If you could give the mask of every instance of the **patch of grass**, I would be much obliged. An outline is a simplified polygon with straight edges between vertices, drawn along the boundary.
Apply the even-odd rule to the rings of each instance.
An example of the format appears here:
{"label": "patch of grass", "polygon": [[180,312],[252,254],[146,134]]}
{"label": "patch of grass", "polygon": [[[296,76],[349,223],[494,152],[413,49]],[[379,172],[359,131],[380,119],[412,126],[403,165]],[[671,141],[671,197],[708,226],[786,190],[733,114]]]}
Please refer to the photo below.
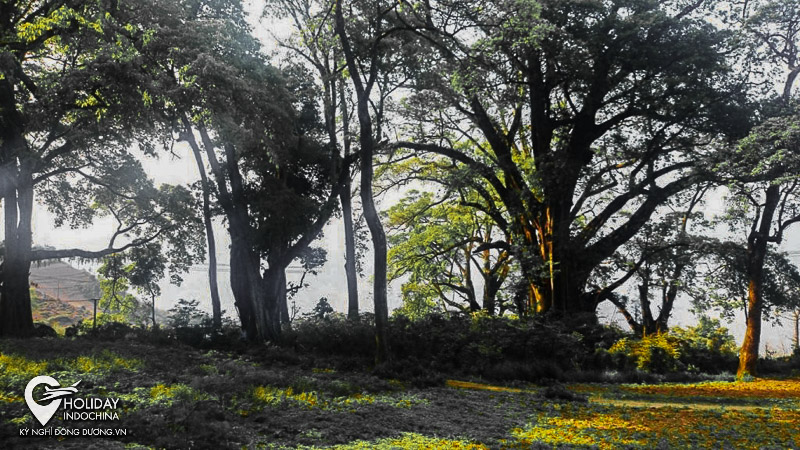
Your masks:
{"label": "patch of grass", "polygon": [[43,361],[33,361],[23,356],[4,354],[0,354],[0,376],[4,377],[12,377],[31,378],[45,373],[47,369],[48,363]]}
{"label": "patch of grass", "polygon": [[[800,440],[800,404],[800,379],[757,379],[748,383],[721,382],[645,385],[598,384],[533,386],[519,381],[508,386],[484,383],[477,377],[464,381],[451,380],[434,387],[415,387],[413,383],[382,379],[369,372],[314,370],[332,365],[306,361],[293,365],[262,357],[263,348],[252,348],[243,354],[201,351],[185,346],[136,342],[51,339],[47,340],[0,340],[0,365],[0,395],[0,441],[8,448],[32,446],[19,435],[19,427],[34,421],[21,398],[25,384],[33,375],[49,374],[64,384],[81,379],[80,395],[121,398],[120,425],[130,429],[128,438],[103,440],[103,446],[120,447],[129,442],[154,448],[183,448],[190,444],[210,448],[409,448],[551,448],[558,447],[639,448],[795,448]],[[65,444],[72,449],[97,444],[97,440],[68,437],[62,442],[37,441],[33,445]],[[586,396],[604,401],[576,402]]]}
{"label": "patch of grass", "polygon": [[740,398],[744,397],[762,399],[795,399],[800,398],[800,379],[783,379],[785,380],[756,378],[752,381],[746,381],[728,382],[720,381],[689,384],[680,384],[674,383],[648,386],[628,385],[620,387],[624,390],[645,394],[659,394],[674,397],[725,397]]}
{"label": "patch of grass", "polygon": [[403,449],[416,449],[447,450],[451,449],[470,450],[488,449],[488,447],[482,444],[459,439],[446,439],[422,435],[417,433],[404,433],[399,437],[382,439],[375,441],[358,441],[347,444],[335,446],[330,448],[338,450],[349,450],[372,449],[384,450]]}
{"label": "patch of grass", "polygon": [[781,448],[794,447],[800,438],[800,432],[795,425],[800,416],[800,412],[776,409],[751,411],[700,410],[688,408],[670,408],[613,407],[592,405],[574,407],[570,405],[560,409],[559,415],[551,416],[542,415],[533,424],[513,430],[516,441],[506,441],[509,447],[527,448],[529,444],[536,442],[552,445],[564,445],[597,446],[601,448],[616,448],[628,446],[680,448],[759,448],[768,447]]}
{"label": "patch of grass", "polygon": [[63,366],[81,373],[104,373],[114,371],[135,371],[141,368],[143,364],[141,360],[132,358],[124,358],[109,351],[104,351],[99,354],[88,356],[80,356],[72,360],[66,360],[62,362]]}
{"label": "patch of grass", "polygon": [[284,389],[268,386],[258,386],[253,389],[251,395],[253,399],[258,404],[270,407],[289,407],[294,406],[309,409],[316,409],[332,411],[354,410],[358,406],[378,404],[399,408],[411,408],[415,406],[427,404],[428,400],[413,394],[404,393],[399,395],[373,395],[358,393],[347,396],[329,397],[315,391],[297,391],[290,387]]}
{"label": "patch of grass", "polygon": [[464,389],[484,390],[488,391],[499,392],[506,392],[517,393],[522,392],[522,389],[502,386],[490,385],[479,383],[455,380],[447,380],[446,385],[450,387]]}

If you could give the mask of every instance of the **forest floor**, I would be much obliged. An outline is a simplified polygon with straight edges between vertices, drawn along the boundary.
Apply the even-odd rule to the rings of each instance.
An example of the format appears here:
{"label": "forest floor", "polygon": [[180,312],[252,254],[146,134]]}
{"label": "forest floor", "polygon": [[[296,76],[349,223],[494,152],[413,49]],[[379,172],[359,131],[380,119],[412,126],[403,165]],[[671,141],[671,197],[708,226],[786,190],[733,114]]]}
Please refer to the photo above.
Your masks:
{"label": "forest floor", "polygon": [[[307,359],[283,356],[277,349],[248,350],[242,353],[203,351],[180,345],[157,345],[133,341],[104,342],[82,339],[33,339],[29,340],[0,340],[0,448],[309,448],[313,447],[356,448],[588,448],[800,448],[800,379],[759,379],[749,382],[711,382],[690,384],[620,385],[587,384],[541,387],[528,385],[498,386],[475,380],[449,380],[441,386],[419,388],[363,373],[336,371]],[[65,415],[66,399],[44,428],[40,426],[26,405],[24,392],[29,380],[38,375],[53,376],[63,388],[80,380],[72,400],[74,409],[85,398],[119,399],[116,408],[106,409],[119,418],[103,417],[99,420],[73,420]],[[33,391],[33,398],[42,398],[42,386]]]}

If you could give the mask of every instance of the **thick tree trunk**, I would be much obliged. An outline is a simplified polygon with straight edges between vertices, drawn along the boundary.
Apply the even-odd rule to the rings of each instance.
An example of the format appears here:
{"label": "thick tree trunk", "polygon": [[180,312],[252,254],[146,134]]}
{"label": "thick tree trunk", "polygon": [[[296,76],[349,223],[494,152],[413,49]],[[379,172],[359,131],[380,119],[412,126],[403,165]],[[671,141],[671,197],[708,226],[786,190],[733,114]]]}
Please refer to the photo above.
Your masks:
{"label": "thick tree trunk", "polygon": [[258,332],[256,322],[256,316],[253,305],[256,300],[253,295],[252,286],[257,281],[251,279],[246,244],[240,243],[240,238],[236,236],[231,231],[230,276],[231,287],[234,298],[234,302],[240,319],[241,326],[245,334],[246,340],[255,341],[258,339]]}
{"label": "thick tree trunk", "polygon": [[265,271],[263,278],[260,272],[260,260],[250,247],[248,241],[236,232],[232,223],[231,230],[231,285],[236,305],[239,311],[242,328],[245,330],[247,339],[254,342],[271,341],[275,342],[280,341],[281,336],[280,317],[280,309],[277,301],[280,278],[278,271],[272,270]]}
{"label": "thick tree trunk", "polygon": [[31,251],[32,239],[31,222],[33,203],[33,191],[30,172],[21,166],[16,180],[17,186],[7,186],[4,199],[5,253],[3,264],[3,279],[0,288],[0,336],[26,337],[32,335],[34,330],[31,306],[29,275],[32,255]]}
{"label": "thick tree trunk", "polygon": [[758,230],[754,228],[749,236],[746,256],[747,260],[748,292],[747,326],[739,357],[739,364],[737,372],[737,378],[757,375],[757,361],[758,363],[763,303],[762,291],[763,281],[763,268],[767,250],[770,229],[775,211],[780,200],[780,191],[778,185],[773,184],[768,187],[766,191],[764,207],[761,211],[761,217],[754,217],[754,223],[759,224]]}
{"label": "thick tree trunk", "polygon": [[757,364],[759,356],[759,351],[761,328],[762,311],[761,290],[761,280],[750,279],[748,294],[748,309],[746,321],[747,327],[739,357],[739,366],[737,372],[737,378],[741,378],[748,375],[753,376],[757,375]]}

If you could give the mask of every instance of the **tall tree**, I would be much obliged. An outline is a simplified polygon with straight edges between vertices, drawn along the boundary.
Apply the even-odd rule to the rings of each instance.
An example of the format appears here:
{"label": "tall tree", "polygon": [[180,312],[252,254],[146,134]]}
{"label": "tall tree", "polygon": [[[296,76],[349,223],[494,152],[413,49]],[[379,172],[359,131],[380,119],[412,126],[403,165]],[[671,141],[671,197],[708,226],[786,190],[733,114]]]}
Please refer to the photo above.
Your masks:
{"label": "tall tree", "polygon": [[[608,298],[622,314],[635,334],[639,336],[668,332],[670,318],[679,293],[696,278],[700,259],[711,250],[711,246],[701,237],[689,233],[689,223],[694,222],[705,223],[704,215],[699,209],[710,184],[701,184],[694,190],[678,196],[670,201],[673,211],[644,225],[640,234],[634,238],[617,254],[620,259],[615,261],[613,267],[615,272],[621,269],[628,273],[612,282],[596,282],[604,285],[603,290],[610,293]],[[637,318],[634,310],[624,295],[612,293],[628,279],[636,280],[636,300],[633,304],[641,315]],[[632,256],[626,255],[629,250]]]}
{"label": "tall tree", "polygon": [[[389,359],[387,271],[387,240],[373,196],[373,161],[381,138],[380,125],[376,130],[371,112],[371,102],[382,67],[386,62],[386,58],[389,48],[384,40],[388,28],[387,19],[394,9],[391,5],[387,8],[386,2],[351,2],[348,6],[346,21],[344,1],[336,1],[334,8],[335,31],[339,39],[349,75],[354,87],[356,98],[356,108],[359,125],[360,189],[360,196],[365,219],[372,239],[374,258],[373,294],[376,335],[376,361],[380,363]],[[382,109],[378,108],[377,115],[382,116]]]}
{"label": "tall tree", "polygon": [[200,184],[202,199],[202,212],[207,246],[208,260],[208,275],[212,309],[212,321],[213,327],[218,331],[222,325],[221,319],[222,314],[218,283],[218,276],[216,250],[216,240],[213,227],[213,217],[211,209],[211,197],[212,187],[207,175],[206,168],[203,157],[196,145],[191,147],[193,156],[197,165],[200,178]]}
{"label": "tall tree", "polygon": [[[306,0],[273,0],[267,2],[264,11],[265,16],[290,19],[294,29],[294,36],[280,39],[279,44],[288,49],[316,70],[322,93],[321,97],[326,131],[333,150],[342,153],[344,158],[348,158],[351,153],[351,139],[350,126],[351,108],[343,74],[345,64],[341,60],[341,51],[330,16],[332,4]],[[340,194],[341,213],[344,227],[345,249],[345,269],[348,297],[348,319],[359,320],[359,311],[356,260],[355,235],[353,222],[351,178],[347,177],[345,185]]]}
{"label": "tall tree", "polygon": [[[27,3],[3,2],[0,6],[0,164],[4,215],[4,238],[0,287],[0,335],[27,335],[33,331],[29,289],[29,269],[32,261],[71,257],[96,258],[155,241],[167,242],[189,259],[197,248],[190,230],[195,223],[189,210],[179,206],[187,191],[179,189],[155,189],[128,148],[135,140],[145,154],[154,154],[153,125],[146,111],[148,102],[148,81],[142,77],[136,52],[119,37],[126,24],[118,22],[115,8],[105,8],[101,2],[77,2],[65,0],[44,0]],[[112,216],[118,226],[105,249],[90,251],[82,249],[32,249],[32,213],[36,195],[56,216],[56,225],[67,223],[76,228],[88,224],[99,215]]]}
{"label": "tall tree", "polygon": [[800,118],[793,92],[800,69],[800,5],[792,1],[777,0],[761,2],[746,2],[743,11],[743,27],[758,43],[755,53],[761,65],[768,67],[767,76],[779,76],[782,81],[778,95],[767,101],[761,112],[762,121],[749,136],[741,141],[728,160],[721,165],[722,171],[738,181],[732,187],[739,206],[734,220],[748,229],[746,255],[748,294],[747,327],[741,350],[737,377],[756,375],[760,341],[762,314],[764,306],[764,268],[768,256],[770,243],[780,243],[787,228],[800,220],[799,182],[796,178],[797,156],[800,152],[800,131],[796,128]]}
{"label": "tall tree", "polygon": [[425,51],[410,52],[419,74],[416,94],[408,100],[409,140],[397,145],[417,152],[443,155],[485,180],[491,189],[484,195],[482,209],[504,215],[512,249],[528,283],[520,294],[529,311],[594,320],[595,308],[610,292],[587,285],[595,270],[629,241],[669,198],[702,180],[710,151],[705,133],[746,131],[736,106],[738,83],[730,76],[728,32],[716,28],[703,18],[705,2],[634,0],[599,2],[550,0],[546,1],[460,2],[444,2],[407,9],[402,19],[431,42]]}
{"label": "tall tree", "polygon": [[281,335],[281,310],[286,308],[286,269],[293,260],[303,255],[335,210],[343,180],[349,172],[348,161],[344,161],[324,143],[325,133],[319,121],[312,83],[295,71],[280,71],[268,64],[248,26],[241,5],[237,2],[211,0],[191,4],[155,3],[146,7],[132,5],[127,13],[141,25],[129,38],[146,57],[150,73],[158,80],[159,88],[153,96],[166,117],[172,116],[182,139],[186,140],[196,154],[204,154],[208,158],[218,206],[225,218],[231,238],[231,286],[243,329],[251,340],[279,340]]}

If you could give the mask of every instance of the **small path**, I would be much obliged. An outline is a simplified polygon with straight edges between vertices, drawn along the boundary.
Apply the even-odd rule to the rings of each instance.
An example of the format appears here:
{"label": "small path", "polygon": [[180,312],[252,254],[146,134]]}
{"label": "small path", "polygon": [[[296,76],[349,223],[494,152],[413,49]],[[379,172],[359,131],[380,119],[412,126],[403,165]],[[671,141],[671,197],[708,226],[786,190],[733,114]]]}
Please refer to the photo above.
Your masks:
{"label": "small path", "polygon": [[674,408],[679,409],[684,408],[694,410],[719,410],[750,411],[767,410],[778,407],[772,406],[740,405],[732,404],[699,403],[695,402],[690,403],[657,401],[637,400],[614,399],[593,396],[589,398],[590,403],[612,406],[623,407],[646,408]]}

